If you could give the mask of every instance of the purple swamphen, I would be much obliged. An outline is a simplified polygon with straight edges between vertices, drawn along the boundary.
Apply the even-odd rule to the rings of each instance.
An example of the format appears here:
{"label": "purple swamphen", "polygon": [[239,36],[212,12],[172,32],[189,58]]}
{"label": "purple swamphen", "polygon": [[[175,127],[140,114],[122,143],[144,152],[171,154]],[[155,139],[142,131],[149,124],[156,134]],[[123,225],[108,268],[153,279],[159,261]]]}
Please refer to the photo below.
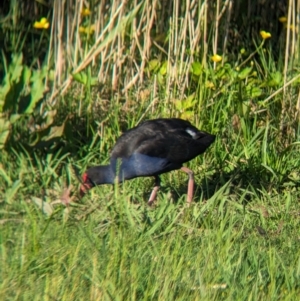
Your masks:
{"label": "purple swamphen", "polygon": [[109,165],[90,167],[82,176],[83,183],[80,188],[80,192],[83,197],[86,191],[97,185],[106,184],[112,184],[138,177],[154,176],[155,180],[155,185],[149,199],[148,204],[152,204],[160,187],[160,180],[159,175],[174,170],[180,169],[188,174],[189,178],[187,196],[187,202],[192,202],[194,185],[194,178],[192,170],[182,166],[182,164],[205,152],[205,150],[215,141],[215,136],[206,132],[200,131],[189,122],[181,119],[173,118],[160,118],[146,121],[127,131],[120,136],[112,150]]}

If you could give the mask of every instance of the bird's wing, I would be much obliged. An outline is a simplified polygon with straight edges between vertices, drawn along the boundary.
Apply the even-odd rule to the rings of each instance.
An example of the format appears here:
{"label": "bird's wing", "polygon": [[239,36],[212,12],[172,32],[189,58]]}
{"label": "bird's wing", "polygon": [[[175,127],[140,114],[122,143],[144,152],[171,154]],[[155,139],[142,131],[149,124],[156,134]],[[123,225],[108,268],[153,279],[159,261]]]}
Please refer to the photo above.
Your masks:
{"label": "bird's wing", "polygon": [[117,141],[112,151],[111,156],[113,158],[129,158],[133,153],[138,153],[152,157],[164,158],[171,162],[180,164],[188,161],[200,154],[204,152],[214,139],[211,140],[212,135],[200,131],[188,122],[180,119],[159,119],[147,121],[136,127],[125,132]]}
{"label": "bird's wing", "polygon": [[160,132],[150,139],[145,140],[136,148],[134,152],[138,153],[152,157],[165,158],[171,162],[182,163],[187,161],[191,159],[191,149],[195,148],[193,141],[189,135],[182,131],[171,130],[164,133]]}
{"label": "bird's wing", "polygon": [[131,129],[122,134],[117,140],[115,145],[111,153],[111,157],[118,158],[127,158],[131,156],[144,141],[150,141],[155,138],[155,132],[151,130],[143,129],[145,130],[138,130],[138,127]]}

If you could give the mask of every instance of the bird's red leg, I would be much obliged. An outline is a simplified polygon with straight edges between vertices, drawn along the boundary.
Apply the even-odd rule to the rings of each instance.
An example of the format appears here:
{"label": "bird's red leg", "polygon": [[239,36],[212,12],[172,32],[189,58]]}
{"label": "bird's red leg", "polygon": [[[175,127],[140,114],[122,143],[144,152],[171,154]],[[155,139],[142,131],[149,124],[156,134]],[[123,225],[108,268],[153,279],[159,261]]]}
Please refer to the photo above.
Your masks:
{"label": "bird's red leg", "polygon": [[186,173],[187,173],[189,178],[187,194],[187,202],[190,203],[191,203],[193,198],[194,184],[194,175],[193,171],[189,169],[186,167],[181,167],[181,170]]}
{"label": "bird's red leg", "polygon": [[158,191],[160,188],[160,180],[159,176],[155,176],[155,185],[151,193],[150,197],[148,201],[148,205],[150,205],[151,206],[155,200],[156,199],[156,195]]}

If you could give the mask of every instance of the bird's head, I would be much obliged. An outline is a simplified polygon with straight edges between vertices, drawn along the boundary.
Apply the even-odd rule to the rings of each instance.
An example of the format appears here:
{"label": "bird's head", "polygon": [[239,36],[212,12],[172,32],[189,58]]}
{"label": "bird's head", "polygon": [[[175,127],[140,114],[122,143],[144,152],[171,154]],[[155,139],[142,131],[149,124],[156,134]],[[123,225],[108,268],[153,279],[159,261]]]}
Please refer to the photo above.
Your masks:
{"label": "bird's head", "polygon": [[80,187],[80,196],[83,197],[87,191],[95,186],[92,180],[89,175],[89,173],[87,170],[82,176],[82,183]]}
{"label": "bird's head", "polygon": [[107,166],[95,166],[88,169],[82,176],[82,184],[80,187],[80,196],[84,196],[87,191],[97,185],[106,184],[113,184],[114,182],[115,174],[112,170],[111,166],[109,165],[105,165]]}

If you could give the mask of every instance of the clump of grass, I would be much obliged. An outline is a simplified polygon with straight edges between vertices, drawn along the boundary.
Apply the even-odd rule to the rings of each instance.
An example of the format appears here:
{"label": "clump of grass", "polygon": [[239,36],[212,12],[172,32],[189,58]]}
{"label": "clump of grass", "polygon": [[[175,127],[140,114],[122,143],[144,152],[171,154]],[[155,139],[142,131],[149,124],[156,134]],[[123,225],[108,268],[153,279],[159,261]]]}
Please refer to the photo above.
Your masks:
{"label": "clump of grass", "polygon": [[[1,295],[7,299],[20,296],[25,299],[35,298],[69,298],[73,296],[77,299],[144,298],[165,299],[169,300],[191,298],[232,300],[233,296],[239,299],[254,298],[290,299],[300,293],[296,284],[299,279],[298,265],[299,249],[297,208],[296,197],[288,192],[278,195],[270,195],[264,191],[259,197],[253,196],[250,206],[243,207],[244,196],[237,197],[230,194],[226,182],[204,205],[203,201],[186,208],[183,197],[177,204],[173,204],[167,197],[160,195],[156,209],[148,208],[144,202],[132,203],[128,198],[139,198],[135,192],[139,186],[127,184],[113,194],[109,194],[105,188],[97,191],[91,198],[91,211],[84,215],[83,207],[74,207],[67,223],[63,224],[59,212],[49,220],[33,206],[21,199],[21,206],[27,215],[1,221],[5,231],[1,231],[2,250],[1,255],[3,262],[1,273]],[[290,203],[288,207],[283,202],[283,198]],[[13,212],[5,212],[7,217]]]}

